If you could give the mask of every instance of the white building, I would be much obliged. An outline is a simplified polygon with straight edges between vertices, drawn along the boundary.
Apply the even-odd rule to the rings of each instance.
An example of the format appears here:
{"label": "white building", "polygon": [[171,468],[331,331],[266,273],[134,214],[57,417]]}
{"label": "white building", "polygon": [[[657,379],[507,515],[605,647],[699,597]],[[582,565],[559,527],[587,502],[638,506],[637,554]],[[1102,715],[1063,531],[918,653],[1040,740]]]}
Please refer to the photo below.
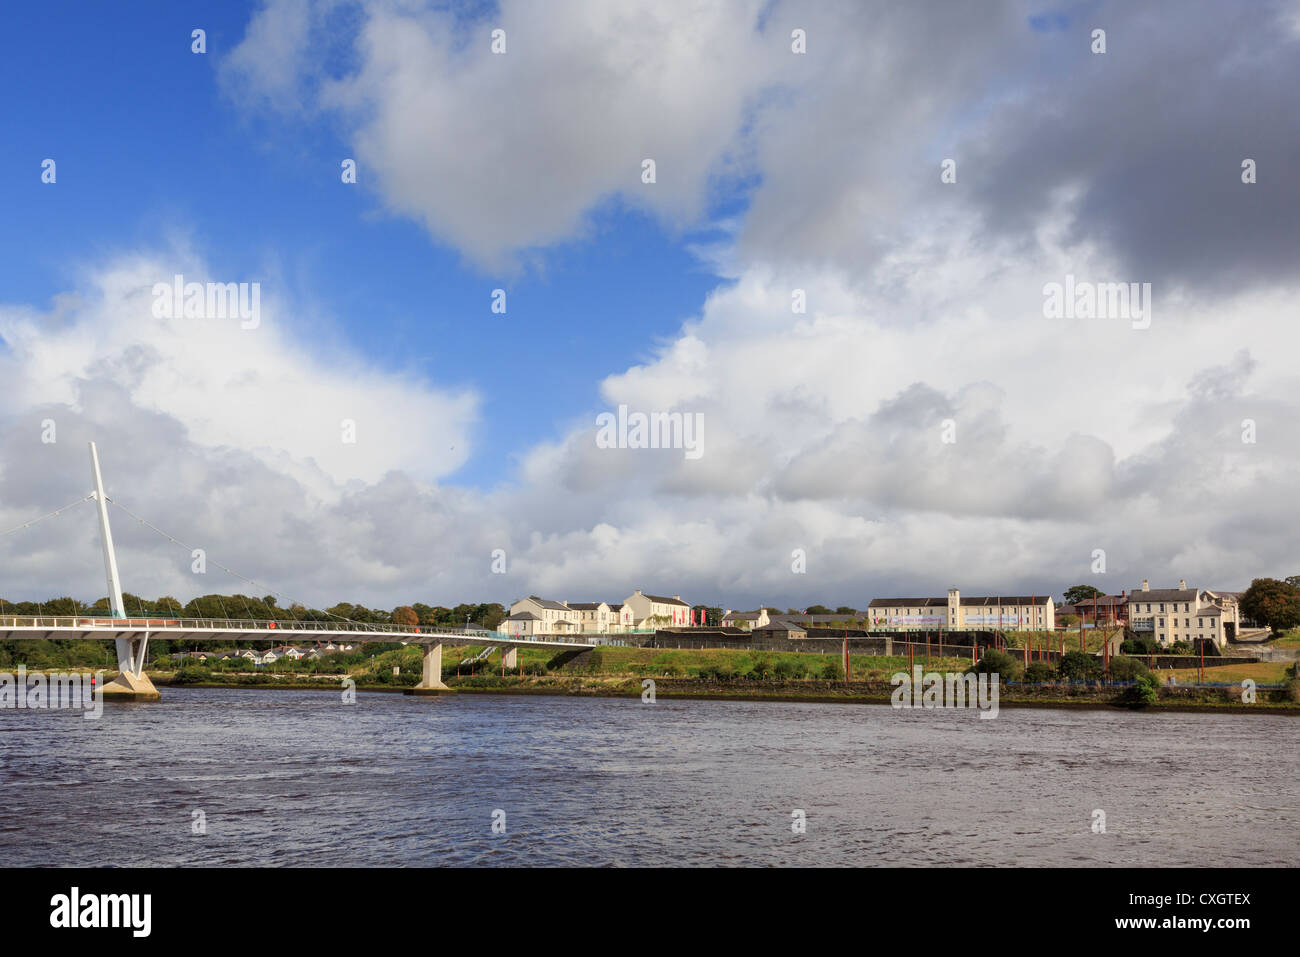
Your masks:
{"label": "white building", "polygon": [[633,629],[652,629],[665,626],[686,626],[691,624],[690,619],[691,606],[678,596],[667,597],[647,595],[638,589],[624,601],[620,614],[620,623],[624,630]]}
{"label": "white building", "polygon": [[873,599],[869,604],[867,614],[870,627],[905,631],[982,629],[1017,630],[1049,630],[1055,628],[1055,606],[1051,596],[1008,596],[962,597],[958,589],[950,589],[946,598],[895,598]]}
{"label": "white building", "polygon": [[729,610],[722,616],[721,623],[722,627],[739,627],[753,629],[767,626],[771,621],[767,608],[760,608],[755,611],[747,612],[740,612]]}
{"label": "white building", "polygon": [[566,602],[567,607],[572,611],[579,631],[586,634],[608,634],[613,630],[617,630],[618,622],[617,618],[612,618],[610,605],[604,602],[586,603]]}
{"label": "white building", "polygon": [[1240,614],[1236,597],[1228,593],[1187,587],[1185,580],[1180,580],[1178,589],[1150,589],[1148,580],[1143,580],[1141,588],[1129,594],[1127,605],[1129,628],[1140,634],[1151,634],[1161,645],[1168,646],[1179,640],[1191,643],[1199,639],[1207,639],[1222,647],[1240,631]]}

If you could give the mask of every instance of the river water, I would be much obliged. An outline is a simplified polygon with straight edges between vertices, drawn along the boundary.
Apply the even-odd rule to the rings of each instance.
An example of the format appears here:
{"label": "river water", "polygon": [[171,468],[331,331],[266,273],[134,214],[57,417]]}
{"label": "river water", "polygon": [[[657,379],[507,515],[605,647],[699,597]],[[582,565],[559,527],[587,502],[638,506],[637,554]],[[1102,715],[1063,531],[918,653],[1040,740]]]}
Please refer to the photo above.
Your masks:
{"label": "river water", "polygon": [[[976,711],[895,710],[886,706],[464,695],[433,698],[361,693],[347,706],[336,692],[166,689],[161,703],[109,705],[98,722],[73,711],[0,711],[0,852],[6,865],[283,865],[304,866],[555,865],[1300,865],[1300,762],[1294,717],[1004,709],[995,720],[980,720]],[[803,811],[806,832],[794,834],[795,810]],[[1094,831],[1096,809],[1105,812],[1105,833]]]}

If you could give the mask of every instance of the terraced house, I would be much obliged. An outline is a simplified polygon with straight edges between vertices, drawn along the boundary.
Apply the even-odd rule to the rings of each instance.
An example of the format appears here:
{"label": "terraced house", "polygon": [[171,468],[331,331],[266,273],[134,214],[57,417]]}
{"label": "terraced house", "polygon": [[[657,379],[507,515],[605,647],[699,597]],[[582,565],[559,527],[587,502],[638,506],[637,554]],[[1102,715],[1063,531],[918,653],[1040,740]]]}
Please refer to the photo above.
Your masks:
{"label": "terraced house", "polygon": [[691,606],[677,596],[668,597],[647,595],[638,589],[624,601],[622,610],[620,623],[624,629],[651,629],[664,625],[689,625]]}
{"label": "terraced house", "polygon": [[873,599],[867,607],[870,627],[900,630],[974,629],[1031,630],[1055,628],[1055,606],[1051,596],[1006,596],[962,597],[958,589],[949,589],[947,598],[891,598]]}
{"label": "terraced house", "polygon": [[572,611],[580,632],[590,634],[605,634],[617,629],[618,617],[612,617],[611,606],[604,602],[587,603],[573,602],[566,602],[567,606]]}
{"label": "terraced house", "polygon": [[1234,593],[1187,587],[1186,580],[1181,580],[1177,589],[1150,589],[1148,580],[1143,580],[1141,588],[1132,592],[1128,599],[1129,628],[1140,634],[1150,634],[1162,645],[1170,646],[1177,641],[1192,643],[1198,640],[1210,640],[1222,648],[1240,631],[1240,613],[1236,597]]}
{"label": "terraced house", "polygon": [[510,604],[510,613],[500,626],[507,634],[529,636],[545,634],[561,634],[572,633],[578,630],[577,615],[566,603],[530,596]]}

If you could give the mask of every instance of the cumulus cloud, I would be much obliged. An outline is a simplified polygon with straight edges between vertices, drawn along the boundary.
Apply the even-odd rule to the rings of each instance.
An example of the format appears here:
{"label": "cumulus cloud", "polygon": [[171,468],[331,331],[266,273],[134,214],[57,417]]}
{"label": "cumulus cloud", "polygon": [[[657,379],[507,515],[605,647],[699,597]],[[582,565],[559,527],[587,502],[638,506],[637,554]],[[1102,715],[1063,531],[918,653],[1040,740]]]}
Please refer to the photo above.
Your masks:
{"label": "cumulus cloud", "polygon": [[[648,213],[674,229],[693,224],[704,211],[712,177],[738,176],[743,169],[740,134],[748,111],[773,77],[781,48],[758,30],[759,0],[722,5],[695,0],[611,4],[503,2],[494,13],[467,24],[444,11],[410,4],[374,3],[361,5],[351,68],[325,77],[315,59],[298,53],[336,6],[305,8],[295,0],[278,0],[253,19],[243,42],[225,63],[225,75],[236,95],[298,111],[306,101],[345,118],[362,167],[361,182],[375,182],[388,208],[422,222],[436,238],[452,244],[481,266],[501,268],[523,252],[585,235],[596,207],[613,201]],[[642,163],[648,158],[656,163],[656,182],[644,184]],[[491,33],[505,30],[505,53],[493,54]]]}
{"label": "cumulus cloud", "polygon": [[[445,484],[470,447],[475,399],[374,370],[344,351],[322,359],[272,316],[262,331],[157,325],[139,293],[174,264],[121,262],[43,311],[12,307],[0,314],[6,415],[0,434],[0,527],[79,494],[83,438],[101,434],[110,474],[171,523],[312,600],[505,600],[534,591],[579,600],[620,600],[635,587],[730,605],[857,603],[885,593],[1054,592],[1082,580],[1116,592],[1145,578],[1239,588],[1255,575],[1291,571],[1300,416],[1294,311],[1295,184],[1266,171],[1294,165],[1294,115],[1280,116],[1296,32],[1268,26],[1291,7],[1269,6],[1254,20],[1229,8],[1107,4],[1036,29],[1031,5],[906,4],[868,13],[856,4],[515,4],[467,22],[419,4],[268,5],[225,66],[238,95],[344,117],[364,171],[386,204],[485,266],[583,236],[606,202],[640,207],[674,230],[708,218],[719,177],[745,182],[750,202],[728,221],[729,243],[703,251],[729,278],[649,361],[605,373],[599,384],[604,407],[703,415],[706,454],[694,461],[677,449],[602,449],[595,444],[597,408],[554,441],[513,450],[521,464],[512,482],[488,491]],[[1154,282],[1155,310],[1148,330],[1121,319],[1046,319],[1042,285],[1066,277]],[[60,555],[84,555],[87,594],[95,594],[93,535],[84,528],[26,553],[0,541],[11,583],[59,582]],[[139,528],[122,533],[137,591],[192,593],[187,556],[163,559]],[[1086,47],[1093,16],[1104,18],[1111,52],[1095,57]],[[1261,183],[1241,185],[1235,151],[1261,160]],[[38,422],[47,415],[60,421],[60,445],[40,447]],[[337,443],[341,417],[358,419],[358,448]],[[658,160],[658,184],[639,183],[642,157]],[[807,29],[809,53],[790,54],[789,31]],[[507,30],[508,54],[490,54],[489,30]],[[958,160],[958,184],[940,184],[939,162]],[[1096,548],[1108,552],[1108,577],[1090,577]],[[508,574],[489,572],[492,548],[508,552]],[[794,549],[807,553],[807,574],[791,571]]]}

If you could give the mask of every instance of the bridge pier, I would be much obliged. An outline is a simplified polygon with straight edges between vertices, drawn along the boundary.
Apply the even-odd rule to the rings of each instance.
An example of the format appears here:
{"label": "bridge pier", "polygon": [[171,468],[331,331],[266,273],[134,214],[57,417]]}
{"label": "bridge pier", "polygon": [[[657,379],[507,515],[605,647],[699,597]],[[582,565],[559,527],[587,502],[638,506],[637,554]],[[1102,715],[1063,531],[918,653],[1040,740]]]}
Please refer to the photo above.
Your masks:
{"label": "bridge pier", "polygon": [[144,671],[144,665],[148,636],[147,632],[141,638],[117,638],[115,642],[118,660],[119,674],[105,683],[101,690],[104,698],[108,700],[132,700],[139,701],[158,700],[162,697]]}
{"label": "bridge pier", "polygon": [[503,651],[503,668],[508,672],[517,669],[518,665],[518,649],[512,646],[508,649]]}
{"label": "bridge pier", "polygon": [[421,681],[413,688],[408,690],[408,694],[423,695],[445,693],[453,691],[442,680],[442,643],[429,643],[423,645],[422,676]]}

